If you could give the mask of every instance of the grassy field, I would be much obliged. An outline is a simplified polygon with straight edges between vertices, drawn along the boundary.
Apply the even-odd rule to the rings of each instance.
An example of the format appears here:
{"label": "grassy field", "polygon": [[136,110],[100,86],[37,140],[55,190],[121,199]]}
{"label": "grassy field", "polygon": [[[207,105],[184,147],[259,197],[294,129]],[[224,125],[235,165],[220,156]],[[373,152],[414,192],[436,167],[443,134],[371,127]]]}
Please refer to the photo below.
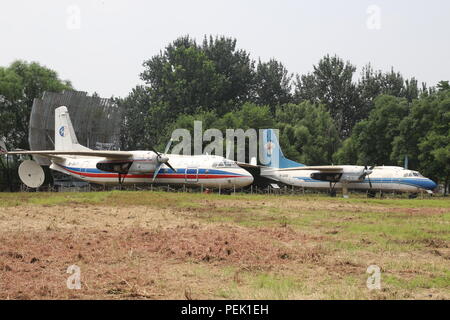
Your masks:
{"label": "grassy field", "polygon": [[[342,199],[317,196],[231,195],[149,192],[113,192],[84,193],[0,193],[0,299],[299,299],[450,299],[450,198],[404,199]],[[69,265],[80,266],[82,289],[70,291],[66,285]],[[381,290],[369,290],[366,285],[370,264],[381,267]]]}

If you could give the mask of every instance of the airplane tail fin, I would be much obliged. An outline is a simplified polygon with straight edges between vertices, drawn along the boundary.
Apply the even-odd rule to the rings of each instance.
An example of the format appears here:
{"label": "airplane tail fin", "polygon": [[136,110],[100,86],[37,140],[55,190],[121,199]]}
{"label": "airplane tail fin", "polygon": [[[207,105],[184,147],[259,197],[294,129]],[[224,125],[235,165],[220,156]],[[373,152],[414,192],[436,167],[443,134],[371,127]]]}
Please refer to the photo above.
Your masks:
{"label": "airplane tail fin", "polygon": [[55,150],[62,151],[80,151],[91,150],[79,144],[74,130],[70,119],[67,107],[62,106],[55,109]]}
{"label": "airplane tail fin", "polygon": [[269,129],[264,129],[263,132],[263,144],[264,154],[262,163],[267,166],[273,168],[282,168],[301,167],[306,165],[287,159],[284,155],[279,144],[278,139],[276,134],[279,130]]}

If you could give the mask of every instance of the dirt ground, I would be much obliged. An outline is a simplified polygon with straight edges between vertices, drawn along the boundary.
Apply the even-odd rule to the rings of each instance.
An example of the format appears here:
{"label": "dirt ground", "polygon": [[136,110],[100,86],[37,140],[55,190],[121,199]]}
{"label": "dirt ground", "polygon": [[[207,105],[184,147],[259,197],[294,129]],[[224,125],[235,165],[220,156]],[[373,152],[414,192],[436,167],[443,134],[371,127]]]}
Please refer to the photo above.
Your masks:
{"label": "dirt ground", "polygon": [[[0,299],[419,299],[450,299],[450,199],[330,199],[326,197],[237,195],[231,196],[153,192],[105,192],[86,194],[0,194]],[[381,288],[372,290],[367,287],[369,265],[380,266]],[[81,289],[68,289],[69,265],[80,269]]]}

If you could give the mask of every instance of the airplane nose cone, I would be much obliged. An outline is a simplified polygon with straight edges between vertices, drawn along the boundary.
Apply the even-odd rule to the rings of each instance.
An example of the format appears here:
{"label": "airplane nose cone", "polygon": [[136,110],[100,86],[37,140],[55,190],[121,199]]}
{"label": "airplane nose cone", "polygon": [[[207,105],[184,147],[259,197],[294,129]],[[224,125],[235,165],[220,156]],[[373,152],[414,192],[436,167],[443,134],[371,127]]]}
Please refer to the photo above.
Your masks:
{"label": "airplane nose cone", "polygon": [[433,180],[429,179],[427,180],[426,189],[431,190],[435,189],[437,186],[437,182],[436,184]]}
{"label": "airplane nose cone", "polygon": [[251,174],[246,171],[243,175],[245,176],[238,179],[239,181],[240,179],[240,184],[243,186],[247,186],[253,183],[254,179],[254,178]]}

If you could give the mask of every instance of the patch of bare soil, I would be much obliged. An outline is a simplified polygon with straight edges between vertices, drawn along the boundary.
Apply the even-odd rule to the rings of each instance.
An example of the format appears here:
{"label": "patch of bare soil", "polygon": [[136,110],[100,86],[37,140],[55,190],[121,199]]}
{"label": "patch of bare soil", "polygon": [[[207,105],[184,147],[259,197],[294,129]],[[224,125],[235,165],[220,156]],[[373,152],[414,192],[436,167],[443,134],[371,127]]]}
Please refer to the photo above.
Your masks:
{"label": "patch of bare soil", "polygon": [[[291,262],[296,263],[318,263],[326,253],[317,243],[318,238],[312,238],[288,228],[268,228],[250,229],[242,227],[189,225],[159,229],[134,228],[99,230],[55,230],[20,232],[9,232],[0,234],[0,299],[109,298],[148,298],[171,297],[169,284],[180,286],[179,275],[169,273],[174,266],[186,266],[194,264],[213,266],[262,267],[266,268]],[[81,268],[83,291],[67,290],[66,283],[68,277],[67,268],[75,264]]]}
{"label": "patch of bare soil", "polygon": [[426,239],[414,239],[402,240],[394,239],[388,240],[391,242],[401,244],[420,244],[430,248],[449,248],[450,246],[450,242],[441,239],[435,238],[437,239],[428,238],[424,238]]}
{"label": "patch of bare soil", "polygon": [[299,212],[306,211],[318,211],[345,212],[391,212],[405,214],[412,216],[423,216],[448,213],[450,211],[446,208],[430,208],[426,207],[422,208],[409,208],[385,206],[373,205],[366,203],[337,203],[332,201],[297,199],[294,201],[287,201],[279,199],[274,199],[276,200],[267,203],[268,206],[273,206],[275,202],[279,208],[294,210]]}
{"label": "patch of bare soil", "polygon": [[288,260],[293,260],[305,262],[316,262],[325,254],[320,247],[311,247],[310,237],[287,228],[260,228],[252,229],[226,226],[215,226],[200,229],[192,228],[181,228],[169,229],[159,232],[141,234],[141,240],[145,250],[161,254],[167,257],[184,260],[251,265],[272,265],[280,263],[284,263]]}

